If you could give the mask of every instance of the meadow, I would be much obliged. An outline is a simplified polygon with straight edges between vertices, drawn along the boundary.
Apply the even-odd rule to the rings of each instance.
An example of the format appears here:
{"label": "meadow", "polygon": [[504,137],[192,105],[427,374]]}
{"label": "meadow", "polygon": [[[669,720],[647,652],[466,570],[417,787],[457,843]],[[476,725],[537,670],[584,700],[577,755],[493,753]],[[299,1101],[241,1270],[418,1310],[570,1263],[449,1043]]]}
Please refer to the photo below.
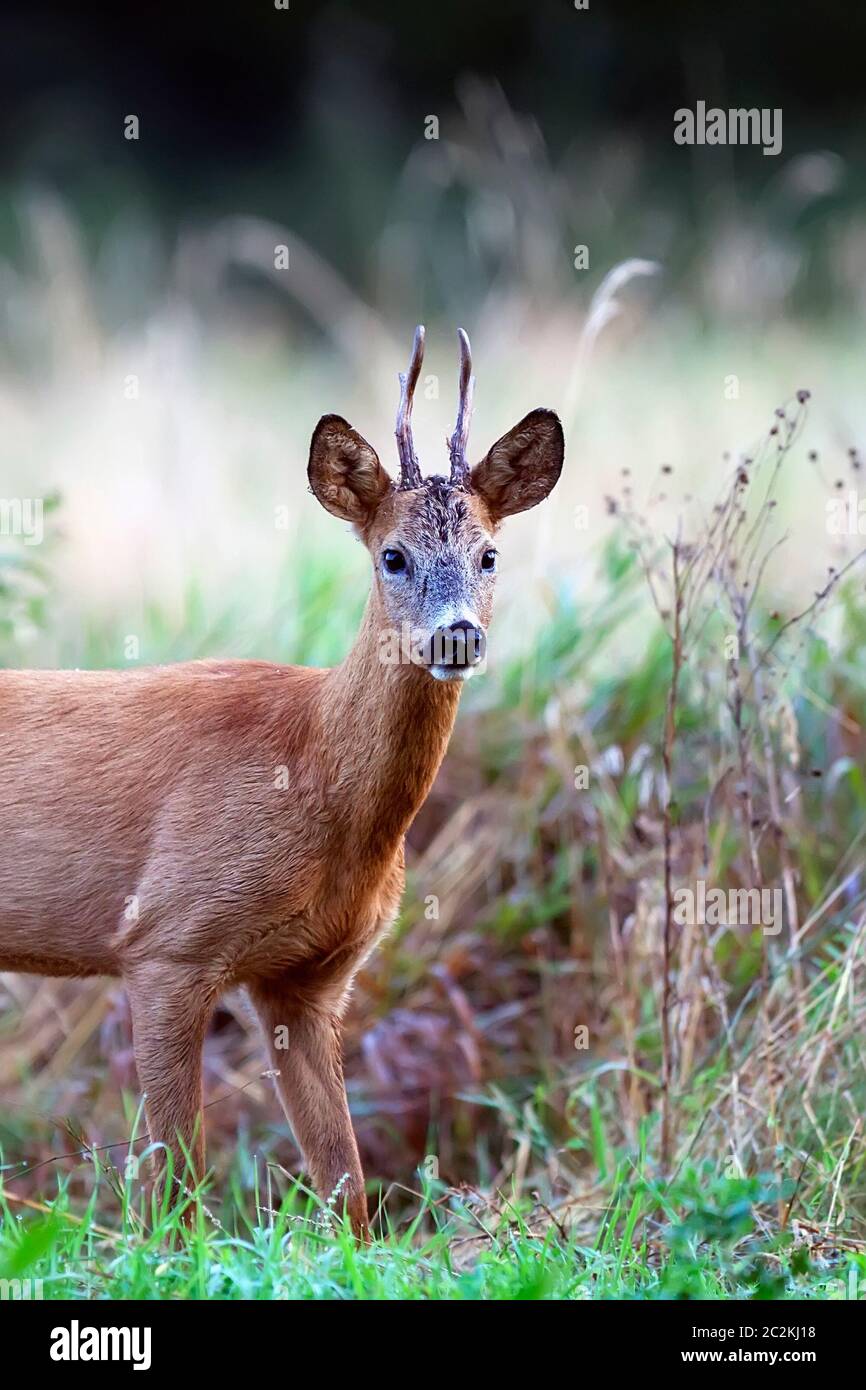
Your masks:
{"label": "meadow", "polygon": [[[858,388],[856,285],[865,232],[847,213],[823,318],[806,305],[822,266],[806,231],[795,246],[774,234],[772,201],[752,222],[697,227],[687,262],[669,222],[650,260],[627,258],[649,238],[633,216],[630,243],[598,213],[594,243],[611,253],[584,283],[573,268],[568,243],[568,169],[548,173],[546,203],[506,197],[488,150],[489,187],[473,189],[467,216],[470,264],[486,288],[467,316],[457,287],[428,323],[428,359],[414,415],[422,469],[442,471],[456,385],[455,326],[471,331],[477,379],[473,456],[538,403],[558,409],[566,431],[566,473],[548,505],[506,529],[488,670],[469,685],[441,777],[408,838],[408,887],[398,925],[359,977],[345,1041],[349,1095],[369,1182],[375,1241],[359,1251],[341,1225],[338,1193],[324,1210],[310,1197],[243,997],[223,1000],[204,1050],[210,1174],[188,1235],[142,1192],[142,1120],[124,995],[114,984],[0,978],[0,1279],[41,1279],[45,1298],[853,1298],[866,1275],[863,814],[863,536],[833,530],[827,505],[857,493],[866,408]],[[0,390],[2,493],[46,499],[42,545],[1,538],[0,659],[5,666],[118,666],[223,654],[330,665],[346,652],[365,600],[367,560],[359,546],[306,493],[308,435],[322,412],[340,411],[374,441],[389,468],[397,382],[417,316],[412,286],[435,279],[437,263],[409,264],[417,243],[398,210],[380,234],[365,300],[289,228],[235,217],[183,241],[168,260],[145,224],[118,223],[93,257],[71,211],[46,196],[17,206],[36,262],[7,267],[7,365]],[[702,883],[733,894],[761,888],[780,894],[779,922],[678,920],[677,893]],[[524,260],[483,279],[504,218]],[[817,171],[791,163],[778,197],[811,197]],[[281,280],[268,263],[274,243],[289,245],[294,273]],[[512,144],[508,174],[522,176],[521,146]]]}

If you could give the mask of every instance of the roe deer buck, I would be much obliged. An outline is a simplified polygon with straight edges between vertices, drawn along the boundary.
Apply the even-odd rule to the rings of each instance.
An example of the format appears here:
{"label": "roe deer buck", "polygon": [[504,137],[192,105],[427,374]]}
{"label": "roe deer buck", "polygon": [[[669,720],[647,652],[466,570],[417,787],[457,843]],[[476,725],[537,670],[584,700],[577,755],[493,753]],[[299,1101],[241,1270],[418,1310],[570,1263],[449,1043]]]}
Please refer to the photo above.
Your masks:
{"label": "roe deer buck", "polygon": [[[325,509],[351,524],[373,558],[373,585],[357,639],[343,664],[327,671],[240,660],[208,660],[126,672],[0,672],[0,970],[59,976],[120,976],[129,994],[136,1062],[152,1140],[163,1144],[181,1173],[185,1146],[199,1178],[204,1172],[201,1053],[208,1018],[222,990],[245,985],[262,1023],[281,1100],[319,1194],[326,1198],[338,1187],[355,1232],[368,1234],[364,1183],[341,1071],[341,1020],[354,975],[395,917],[404,883],[404,835],[425,798],[446,750],[462,682],[479,664],[492,605],[497,555],[492,542],[501,519],[543,501],[560,476],[564,447],[560,421],[550,410],[533,410],[470,469],[465,456],[473,388],[469,342],[462,330],[459,410],[450,446],[451,477],[421,475],[411,432],[411,405],[423,355],[424,329],[418,327],[396,422],[401,481],[393,483],[371,446],[339,415],[323,416],[312,435],[308,474],[311,490]],[[417,640],[396,659],[385,659],[384,636],[409,629]]]}

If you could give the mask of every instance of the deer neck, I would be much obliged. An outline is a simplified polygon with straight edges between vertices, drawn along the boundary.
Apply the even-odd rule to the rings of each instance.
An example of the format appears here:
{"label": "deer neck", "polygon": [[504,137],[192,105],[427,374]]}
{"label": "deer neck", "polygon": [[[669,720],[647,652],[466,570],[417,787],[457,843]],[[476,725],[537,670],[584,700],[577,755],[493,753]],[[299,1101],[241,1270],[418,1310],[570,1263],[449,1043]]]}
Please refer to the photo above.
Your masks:
{"label": "deer neck", "polygon": [[370,596],[355,643],[343,663],[327,675],[321,706],[322,730],[329,743],[334,807],[342,824],[351,827],[353,852],[382,856],[398,848],[407,829],[426,798],[445,753],[456,715],[461,685],[457,682],[439,682],[423,669],[409,661],[391,662],[383,660],[381,634],[391,627],[374,591]]}

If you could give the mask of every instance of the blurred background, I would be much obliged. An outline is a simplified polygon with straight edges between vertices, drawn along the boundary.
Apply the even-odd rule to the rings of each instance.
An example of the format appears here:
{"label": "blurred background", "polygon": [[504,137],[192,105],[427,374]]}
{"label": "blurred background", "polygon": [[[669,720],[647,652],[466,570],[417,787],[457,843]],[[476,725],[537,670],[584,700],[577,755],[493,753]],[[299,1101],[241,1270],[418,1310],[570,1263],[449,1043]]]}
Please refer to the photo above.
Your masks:
{"label": "blurred background", "polygon": [[[46,499],[45,540],[37,547],[0,535],[0,660],[7,665],[116,666],[221,654],[329,664],[346,652],[364,600],[368,559],[305,490],[308,439],[321,413],[344,413],[393,468],[397,382],[417,322],[427,323],[429,347],[414,417],[422,469],[442,472],[456,405],[456,326],[468,329],[477,379],[471,453],[477,456],[535,405],[559,411],[567,438],[564,478],[549,504],[506,528],[489,675],[467,691],[453,754],[410,839],[410,889],[400,929],[363,975],[347,1043],[352,1100],[371,1177],[408,1183],[427,1152],[448,1181],[484,1182],[546,1170],[592,1147],[575,1115],[624,1105],[617,1080],[575,1079],[574,1025],[593,1024],[592,1066],[616,1068],[623,981],[612,980],[599,808],[577,814],[562,803],[572,764],[601,758],[603,790],[624,778],[613,834],[640,854],[618,863],[621,924],[657,910],[658,741],[668,671],[665,633],[620,540],[622,492],[648,507],[659,538],[715,502],[733,470],[801,388],[812,392],[802,442],[779,487],[785,546],[767,563],[768,605],[803,606],[858,542],[827,535],[825,501],[854,477],[866,431],[863,337],[866,314],[866,90],[862,78],[866,12],[833,0],[815,6],[603,3],[346,3],[153,4],[133,9],[6,2],[0,77],[0,497]],[[0,984],[0,1142],[11,1172],[66,1150],[77,1125],[94,1145],[123,1138],[136,1103],[124,996],[98,982],[69,986],[5,977]],[[228,1000],[207,1043],[212,1160],[249,1186],[257,1153],[297,1165],[241,1002]],[[672,113],[702,99],[708,106],[782,109],[783,149],[676,146]],[[846,691],[856,690],[857,605],[831,648]],[[19,1179],[19,1193],[90,1180],[73,1160]],[[842,747],[815,725],[813,743],[827,765],[861,749],[855,713]],[[814,897],[843,835],[825,825],[815,859]],[[648,965],[637,1013],[651,1020],[657,978]],[[845,699],[827,685],[802,717]],[[754,962],[731,973],[732,988],[746,987]],[[424,919],[427,894],[439,896],[440,918]],[[840,820],[863,804],[850,786]]]}
{"label": "blurred background", "polygon": [[[587,579],[586,544],[602,530],[608,478],[624,465],[651,476],[664,463],[713,486],[724,450],[746,449],[774,407],[802,385],[816,394],[822,443],[840,450],[863,436],[859,351],[866,294],[864,92],[856,57],[866,20],[843,5],[716,7],[615,5],[441,3],[431,14],[374,4],[152,6],[139,17],[49,5],[38,13],[6,5],[1,88],[0,237],[3,312],[0,459],[4,496],[63,491],[63,628],[33,660],[83,661],[81,612],[112,615],[144,638],[145,609],[159,603],[177,623],[194,584],[210,621],[231,597],[239,609],[227,639],[233,651],[261,650],[290,553],[303,541],[363,573],[365,561],[304,494],[308,438],[320,413],[345,413],[392,464],[396,381],[417,321],[429,324],[429,399],[418,406],[416,429],[427,471],[441,470],[455,406],[457,324],[471,333],[478,381],[473,439],[479,453],[535,404],[549,403],[564,415],[570,449],[564,486],[545,520],[518,519],[504,541],[524,572],[506,565],[503,583],[537,612],[527,576]],[[783,109],[783,152],[772,158],[751,147],[684,147],[673,144],[673,110],[696,103]],[[586,331],[594,295],[613,266],[634,258],[654,263],[632,276]],[[575,534],[573,506],[588,506],[591,531]],[[275,269],[275,247],[287,247],[289,269]],[[575,247],[587,247],[588,268],[575,269]],[[125,139],[128,115],[138,118],[138,139]]]}

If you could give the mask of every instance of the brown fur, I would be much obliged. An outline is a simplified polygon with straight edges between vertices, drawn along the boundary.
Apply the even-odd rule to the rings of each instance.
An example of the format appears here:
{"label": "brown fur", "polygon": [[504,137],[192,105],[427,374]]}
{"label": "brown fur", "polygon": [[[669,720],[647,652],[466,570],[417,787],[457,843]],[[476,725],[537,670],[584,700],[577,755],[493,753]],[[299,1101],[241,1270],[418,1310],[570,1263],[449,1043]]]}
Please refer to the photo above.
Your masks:
{"label": "brown fur", "polygon": [[[183,1170],[182,1144],[192,1152],[197,1176],[204,1174],[200,1051],[210,1012],[221,990],[243,984],[259,1013],[282,1101],[319,1192],[326,1197],[339,1185],[355,1230],[368,1231],[364,1184],[342,1080],[340,1022],[354,974],[395,916],[403,886],[403,839],[441,763],[456,714],[460,683],[433,679],[423,666],[381,662],[378,636],[395,617],[377,577],[356,642],[342,665],[328,671],[241,661],[205,661],[126,672],[3,672],[0,680],[0,969],[54,975],[123,977],[130,998],[136,1059],[152,1137],[172,1149],[176,1172]],[[408,545],[431,545],[442,564],[458,548],[476,549],[496,524],[483,495],[384,489],[375,453],[352,431],[348,449],[342,420],[333,443],[310,465],[311,484],[325,505],[342,498],[372,554],[397,533]],[[276,1045],[281,1028],[288,1029],[288,1049]]]}

